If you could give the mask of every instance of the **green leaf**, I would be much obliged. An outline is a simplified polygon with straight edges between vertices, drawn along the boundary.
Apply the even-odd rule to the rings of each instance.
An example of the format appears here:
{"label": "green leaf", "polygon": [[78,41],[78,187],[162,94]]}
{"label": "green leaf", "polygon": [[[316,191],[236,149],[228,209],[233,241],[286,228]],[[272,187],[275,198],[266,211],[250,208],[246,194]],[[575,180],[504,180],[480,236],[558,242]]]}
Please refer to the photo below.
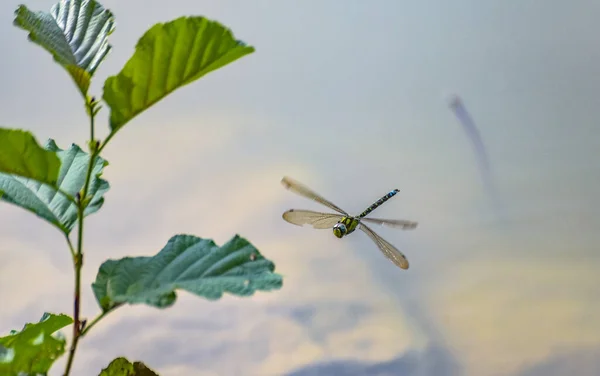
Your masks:
{"label": "green leaf", "polygon": [[105,312],[124,304],[137,304],[141,303],[160,308],[171,306],[176,300],[175,290],[181,289],[210,300],[217,300],[226,292],[240,296],[249,296],[258,290],[269,291],[282,287],[282,279],[280,275],[273,273],[275,266],[270,260],[265,259],[251,243],[237,235],[220,248],[211,240],[189,235],[177,235],[172,237],[161,251],[153,257],[128,257],[118,260],[108,260],[102,264],[92,287],[98,303]]}
{"label": "green leaf", "polygon": [[64,353],[65,349],[65,339],[62,335],[52,336],[56,331],[72,323],[73,319],[64,314],[56,315],[45,312],[40,321],[34,324],[29,323],[25,325],[22,331],[11,331],[10,335],[0,338],[0,375],[19,375],[20,373],[39,374],[43,374],[47,373],[54,361]]}
{"label": "green leaf", "polygon": [[[58,179],[60,164],[60,160],[54,152],[43,149],[38,143],[32,133],[26,131],[0,128],[0,172],[35,180],[55,187]],[[0,192],[3,186],[0,183]]]}
{"label": "green leaf", "polygon": [[159,375],[149,368],[142,362],[137,362],[131,363],[125,357],[120,357],[115,359],[111,362],[107,368],[103,369],[99,376],[157,376]]}
{"label": "green leaf", "polygon": [[105,81],[103,98],[111,109],[110,124],[113,133],[137,115],[180,87],[186,85],[219,68],[253,52],[254,48],[235,39],[231,31],[217,22],[201,17],[182,17],[167,23],[158,23],[148,30],[137,43],[135,52],[118,75],[110,77]]}
{"label": "green leaf", "polygon": [[66,69],[85,98],[87,94],[92,76],[111,48],[108,42],[108,36],[114,31],[114,18],[111,12],[105,9],[95,0],[61,0],[52,7],[50,13],[30,11],[26,6],[20,5],[15,12],[14,25],[29,32],[29,39],[42,47],[52,54],[55,60]]}
{"label": "green leaf", "polygon": [[[36,180],[12,174],[0,173],[0,190],[5,194],[0,197],[0,201],[4,201],[21,207],[34,213],[59,228],[67,236],[75,226],[78,214],[77,207],[74,197],[84,186],[90,155],[81,150],[77,145],[73,144],[69,150],[63,150],[58,147],[53,140],[49,140],[45,147],[49,153],[60,159],[60,169],[54,185],[43,184]],[[109,188],[109,183],[100,178],[104,168],[108,163],[97,155],[93,166],[88,195],[91,199],[84,212],[84,217],[99,210],[104,201],[103,196]]]}

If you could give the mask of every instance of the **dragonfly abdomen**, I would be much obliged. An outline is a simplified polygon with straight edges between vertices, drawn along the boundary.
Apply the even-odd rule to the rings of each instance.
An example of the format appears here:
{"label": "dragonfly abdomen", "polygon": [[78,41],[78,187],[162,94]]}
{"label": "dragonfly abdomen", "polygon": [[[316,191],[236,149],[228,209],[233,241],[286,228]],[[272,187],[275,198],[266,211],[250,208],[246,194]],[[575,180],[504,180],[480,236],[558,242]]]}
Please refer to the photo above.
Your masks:
{"label": "dragonfly abdomen", "polygon": [[382,197],[374,203],[372,205],[359,215],[358,214],[357,218],[362,218],[364,217],[380,206],[392,197],[396,195],[399,191],[398,189],[395,189],[390,192]]}

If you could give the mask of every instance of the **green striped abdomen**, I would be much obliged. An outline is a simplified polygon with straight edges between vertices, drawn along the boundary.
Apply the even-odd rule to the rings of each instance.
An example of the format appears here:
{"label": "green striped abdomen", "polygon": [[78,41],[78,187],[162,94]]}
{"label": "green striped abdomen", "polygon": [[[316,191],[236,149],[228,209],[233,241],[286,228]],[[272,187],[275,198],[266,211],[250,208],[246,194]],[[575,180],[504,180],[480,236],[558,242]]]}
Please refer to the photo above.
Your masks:
{"label": "green striped abdomen", "polygon": [[360,219],[364,217],[380,206],[400,191],[397,189],[395,189],[390,192],[382,197],[374,203],[372,205],[359,215],[358,214],[357,218]]}

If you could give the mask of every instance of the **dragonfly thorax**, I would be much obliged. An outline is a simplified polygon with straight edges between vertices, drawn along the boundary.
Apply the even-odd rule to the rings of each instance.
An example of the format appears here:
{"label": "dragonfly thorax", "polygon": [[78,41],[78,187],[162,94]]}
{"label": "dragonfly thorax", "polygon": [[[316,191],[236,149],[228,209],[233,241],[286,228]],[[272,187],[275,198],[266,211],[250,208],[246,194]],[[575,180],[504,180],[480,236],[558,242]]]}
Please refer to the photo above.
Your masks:
{"label": "dragonfly thorax", "polygon": [[340,238],[353,232],[357,227],[359,223],[359,220],[353,217],[348,217],[344,216],[335,224],[333,228],[333,232],[336,237]]}

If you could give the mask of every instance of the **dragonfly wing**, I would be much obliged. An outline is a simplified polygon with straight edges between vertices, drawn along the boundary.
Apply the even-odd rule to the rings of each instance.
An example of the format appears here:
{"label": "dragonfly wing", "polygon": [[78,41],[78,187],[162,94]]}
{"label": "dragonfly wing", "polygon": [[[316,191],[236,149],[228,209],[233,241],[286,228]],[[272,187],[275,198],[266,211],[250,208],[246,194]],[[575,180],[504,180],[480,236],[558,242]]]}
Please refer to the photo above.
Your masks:
{"label": "dragonfly wing", "polygon": [[417,227],[418,223],[416,222],[405,220],[382,219],[374,218],[362,218],[360,222],[366,222],[380,225],[385,226],[407,230],[413,229]]}
{"label": "dragonfly wing", "polygon": [[284,187],[289,190],[304,197],[314,200],[346,216],[350,215],[344,211],[334,204],[324,198],[299,182],[293,179],[288,177],[284,177],[281,182]]}
{"label": "dragonfly wing", "polygon": [[323,229],[332,228],[342,217],[342,215],[327,213],[322,213],[313,211],[292,209],[283,213],[283,219],[290,223],[300,226],[310,225],[316,229]]}
{"label": "dragonfly wing", "polygon": [[365,233],[374,241],[385,256],[389,259],[396,265],[403,269],[408,269],[409,265],[408,261],[404,254],[392,245],[377,234],[365,224],[361,223],[360,228]]}

